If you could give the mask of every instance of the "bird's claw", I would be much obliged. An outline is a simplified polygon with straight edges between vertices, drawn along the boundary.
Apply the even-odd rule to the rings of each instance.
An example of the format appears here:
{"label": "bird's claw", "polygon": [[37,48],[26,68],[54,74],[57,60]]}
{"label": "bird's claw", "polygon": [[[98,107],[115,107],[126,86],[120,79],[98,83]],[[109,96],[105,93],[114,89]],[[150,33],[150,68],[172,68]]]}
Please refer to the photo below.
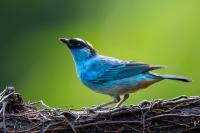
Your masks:
{"label": "bird's claw", "polygon": [[100,106],[95,106],[97,107],[93,107],[92,110],[95,111],[102,109],[102,107]]}
{"label": "bird's claw", "polygon": [[83,110],[89,113],[95,113],[96,110],[97,112],[98,108],[94,107],[95,108],[84,108]]}

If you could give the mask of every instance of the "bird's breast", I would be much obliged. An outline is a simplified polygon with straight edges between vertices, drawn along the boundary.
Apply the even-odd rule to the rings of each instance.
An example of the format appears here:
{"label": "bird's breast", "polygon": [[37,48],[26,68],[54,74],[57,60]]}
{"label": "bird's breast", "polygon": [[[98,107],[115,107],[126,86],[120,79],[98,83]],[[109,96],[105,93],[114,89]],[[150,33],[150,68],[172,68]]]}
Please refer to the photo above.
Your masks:
{"label": "bird's breast", "polygon": [[88,62],[83,62],[85,63],[77,64],[76,65],[76,71],[79,79],[83,84],[92,89],[96,87],[92,84],[91,85],[91,81],[90,83],[91,79],[93,79],[94,75],[95,74],[93,70],[89,69],[90,68]]}

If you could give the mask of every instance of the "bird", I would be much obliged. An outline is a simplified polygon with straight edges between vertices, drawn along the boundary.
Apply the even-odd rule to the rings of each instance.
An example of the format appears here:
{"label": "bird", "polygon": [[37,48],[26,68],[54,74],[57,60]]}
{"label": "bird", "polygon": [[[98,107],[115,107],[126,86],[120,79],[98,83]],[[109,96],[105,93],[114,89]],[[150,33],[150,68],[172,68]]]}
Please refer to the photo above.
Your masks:
{"label": "bird", "polygon": [[86,86],[95,92],[105,94],[114,97],[112,101],[99,105],[93,108],[97,110],[112,104],[116,103],[115,107],[119,107],[129,98],[129,94],[140,90],[146,88],[151,85],[165,79],[169,79],[174,80],[186,82],[191,82],[192,80],[188,78],[180,76],[170,75],[161,75],[151,72],[154,70],[166,67],[162,65],[150,65],[142,62],[130,61],[121,60],[116,58],[111,57],[102,55],[94,49],[91,43],[82,39],[78,38],[70,38],[72,39],[64,38],[60,38],[60,42],[61,41],[66,44],[72,55],[75,65],[77,75],[81,82]]}

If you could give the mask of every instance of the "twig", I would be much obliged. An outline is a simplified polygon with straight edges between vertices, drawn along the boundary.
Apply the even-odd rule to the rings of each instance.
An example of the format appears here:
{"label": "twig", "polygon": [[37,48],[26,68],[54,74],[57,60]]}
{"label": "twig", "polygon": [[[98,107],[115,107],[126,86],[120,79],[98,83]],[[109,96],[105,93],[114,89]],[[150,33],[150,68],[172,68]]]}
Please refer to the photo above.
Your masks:
{"label": "twig", "polygon": [[5,102],[5,98],[6,99],[12,95],[13,94],[15,93],[13,92],[3,97],[0,101],[1,104],[4,100]]}
{"label": "twig", "polygon": [[65,121],[59,121],[61,122],[52,123],[48,124],[43,131],[43,132],[47,132],[47,129],[48,131],[50,127],[53,126],[60,124],[61,124]]}
{"label": "twig", "polygon": [[78,133],[78,131],[77,131],[75,126],[70,122],[68,118],[66,118],[67,123],[69,124],[72,129],[74,133]]}
{"label": "twig", "polygon": [[185,118],[190,117],[194,117],[198,118],[196,117],[200,118],[200,115],[187,115],[173,114],[161,114],[163,115],[159,115],[151,117],[145,120],[147,121],[151,121],[155,119],[157,119],[163,117],[184,117]]}
{"label": "twig", "polygon": [[27,132],[27,133],[32,131],[32,130],[37,128],[41,126],[41,123],[38,124],[26,130],[22,130],[17,132],[19,133],[23,133]]}
{"label": "twig", "polygon": [[85,124],[79,125],[74,127],[79,128],[85,128],[91,126],[101,125],[112,124],[141,124],[141,122],[139,121],[97,121],[99,122]]}
{"label": "twig", "polygon": [[7,131],[5,117],[5,110],[7,103],[5,102],[3,102],[3,107],[2,105],[3,112],[2,110],[3,114],[2,113],[3,117],[3,123],[4,133],[8,132]]}
{"label": "twig", "polygon": [[133,127],[130,126],[126,124],[123,125],[126,126],[133,130],[134,131],[141,133],[143,133],[143,131],[138,130]]}
{"label": "twig", "polygon": [[44,107],[48,109],[49,109],[51,108],[42,101],[44,100],[40,100],[35,102],[30,103],[30,105],[40,104]]}

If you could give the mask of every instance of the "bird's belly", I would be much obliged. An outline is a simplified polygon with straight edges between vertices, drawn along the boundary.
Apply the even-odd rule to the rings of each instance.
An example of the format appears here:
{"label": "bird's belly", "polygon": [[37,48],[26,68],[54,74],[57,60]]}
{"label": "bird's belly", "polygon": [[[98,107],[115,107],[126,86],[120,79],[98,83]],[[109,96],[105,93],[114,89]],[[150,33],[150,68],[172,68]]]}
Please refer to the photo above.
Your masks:
{"label": "bird's belly", "polygon": [[136,76],[136,77],[127,78],[119,81],[115,81],[109,84],[113,84],[111,85],[106,85],[109,86],[113,86],[104,90],[106,91],[103,93],[106,93],[110,95],[117,96],[126,94],[131,93],[133,93],[142,89],[146,88],[152,84],[156,82],[160,81],[160,79],[142,78],[140,78]]}
{"label": "bird's belly", "polygon": [[131,88],[122,88],[118,90],[118,92],[121,96],[122,95],[130,93],[133,93],[142,89],[146,88],[152,84],[156,82],[158,82],[158,80],[144,80],[142,81],[135,86],[134,86]]}
{"label": "bird's belly", "polygon": [[113,96],[118,96],[126,94],[135,92],[141,89],[145,88],[154,83],[160,81],[160,79],[154,79],[156,78],[147,77],[150,75],[143,74],[139,74],[139,75],[131,77],[118,80],[115,80],[111,81],[101,84],[95,84],[85,81],[87,82],[83,82],[83,83],[94,91],[105,94]]}

